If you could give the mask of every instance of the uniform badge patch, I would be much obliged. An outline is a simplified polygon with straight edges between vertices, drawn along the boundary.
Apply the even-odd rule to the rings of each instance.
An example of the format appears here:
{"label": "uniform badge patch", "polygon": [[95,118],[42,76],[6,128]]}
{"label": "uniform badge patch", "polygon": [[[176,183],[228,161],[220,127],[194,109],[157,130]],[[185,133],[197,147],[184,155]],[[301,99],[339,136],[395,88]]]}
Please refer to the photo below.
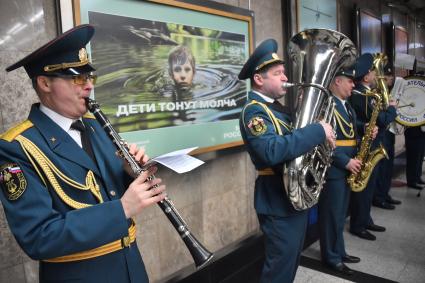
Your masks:
{"label": "uniform badge patch", "polygon": [[10,200],[15,200],[19,198],[25,191],[27,186],[27,182],[21,169],[18,164],[14,163],[8,163],[0,167],[0,183],[6,197]]}
{"label": "uniform badge patch", "polygon": [[267,128],[267,126],[265,123],[263,118],[259,117],[253,117],[248,123],[247,127],[248,127],[253,135],[257,136],[261,135],[266,132]]}

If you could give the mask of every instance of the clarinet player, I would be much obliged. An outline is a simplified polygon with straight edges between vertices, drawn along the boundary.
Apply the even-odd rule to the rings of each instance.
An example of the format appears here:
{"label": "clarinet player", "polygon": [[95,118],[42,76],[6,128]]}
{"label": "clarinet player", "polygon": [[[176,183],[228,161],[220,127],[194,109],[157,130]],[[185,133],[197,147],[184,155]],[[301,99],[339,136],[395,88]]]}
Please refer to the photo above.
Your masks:
{"label": "clarinet player", "polygon": [[[31,81],[41,103],[33,104],[28,119],[1,135],[0,146],[0,182],[2,186],[0,196],[10,228],[20,246],[30,258],[40,261],[39,282],[63,281],[76,282],[148,282],[148,277],[135,240],[136,228],[133,218],[148,206],[157,203],[165,198],[165,187],[158,178],[147,181],[156,171],[154,167],[136,177],[115,154],[116,148],[92,115],[88,115],[85,99],[90,93],[96,81],[95,70],[90,64],[85,48],[94,33],[92,25],[80,25],[57,37],[6,69],[12,71],[23,66]],[[144,151],[131,144],[130,152],[141,165],[149,159]]]}

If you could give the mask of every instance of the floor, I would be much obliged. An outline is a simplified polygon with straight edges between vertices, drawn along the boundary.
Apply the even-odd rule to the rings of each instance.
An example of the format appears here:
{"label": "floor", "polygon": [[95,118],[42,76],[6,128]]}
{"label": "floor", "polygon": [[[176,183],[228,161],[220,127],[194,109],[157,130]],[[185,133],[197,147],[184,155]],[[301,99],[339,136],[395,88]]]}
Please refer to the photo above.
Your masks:
{"label": "floor", "polygon": [[361,258],[361,262],[356,264],[349,264],[349,267],[359,272],[350,277],[341,278],[327,273],[328,272],[320,263],[320,247],[318,241],[304,251],[302,260],[295,279],[296,283],[312,282],[317,283],[324,282],[328,283],[335,282],[409,282],[416,283],[425,282],[425,189],[421,197],[417,197],[418,190],[407,189],[403,184],[405,179],[404,170],[404,158],[400,157],[395,160],[396,168],[393,178],[393,186],[390,193],[393,198],[401,200],[402,204],[397,206],[395,210],[385,210],[380,208],[372,207],[372,217],[375,223],[386,227],[387,231],[382,233],[373,232],[377,237],[377,241],[367,241],[352,235],[348,232],[348,220],[344,234],[347,253]]}

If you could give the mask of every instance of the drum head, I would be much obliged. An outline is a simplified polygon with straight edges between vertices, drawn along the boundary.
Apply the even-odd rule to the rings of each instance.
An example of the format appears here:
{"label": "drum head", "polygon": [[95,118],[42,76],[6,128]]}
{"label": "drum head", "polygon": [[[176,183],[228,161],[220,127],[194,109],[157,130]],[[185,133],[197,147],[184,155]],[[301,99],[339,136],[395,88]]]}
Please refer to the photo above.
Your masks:
{"label": "drum head", "polygon": [[406,77],[406,84],[403,92],[398,96],[394,97],[398,102],[397,117],[396,121],[403,125],[408,126],[416,126],[425,125],[425,77],[416,76]]}

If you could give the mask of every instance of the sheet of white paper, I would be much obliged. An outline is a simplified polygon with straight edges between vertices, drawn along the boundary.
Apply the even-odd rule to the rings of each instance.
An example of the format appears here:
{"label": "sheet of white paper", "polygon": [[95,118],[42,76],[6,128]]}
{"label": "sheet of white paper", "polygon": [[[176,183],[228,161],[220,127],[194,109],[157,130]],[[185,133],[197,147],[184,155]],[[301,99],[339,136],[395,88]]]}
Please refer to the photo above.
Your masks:
{"label": "sheet of white paper", "polygon": [[157,157],[157,158],[159,157],[161,158],[170,156],[174,156],[185,155],[198,148],[199,147],[191,147],[193,148],[189,148],[178,150],[171,152],[167,153]]}
{"label": "sheet of white paper", "polygon": [[399,97],[403,94],[406,84],[407,86],[407,81],[404,79],[400,77],[396,77],[395,80],[394,85],[391,91],[391,97],[397,100],[401,98]]}
{"label": "sheet of white paper", "polygon": [[204,164],[204,162],[200,160],[189,155],[181,155],[177,156],[173,156],[161,157],[154,158],[155,161],[163,165],[180,174],[188,172],[198,167],[203,164]]}
{"label": "sheet of white paper", "polygon": [[180,174],[188,172],[198,167],[204,163],[204,162],[187,154],[192,151],[198,147],[193,147],[189,148],[175,151],[161,155],[150,160],[145,166],[155,163],[159,163],[176,172]]}

